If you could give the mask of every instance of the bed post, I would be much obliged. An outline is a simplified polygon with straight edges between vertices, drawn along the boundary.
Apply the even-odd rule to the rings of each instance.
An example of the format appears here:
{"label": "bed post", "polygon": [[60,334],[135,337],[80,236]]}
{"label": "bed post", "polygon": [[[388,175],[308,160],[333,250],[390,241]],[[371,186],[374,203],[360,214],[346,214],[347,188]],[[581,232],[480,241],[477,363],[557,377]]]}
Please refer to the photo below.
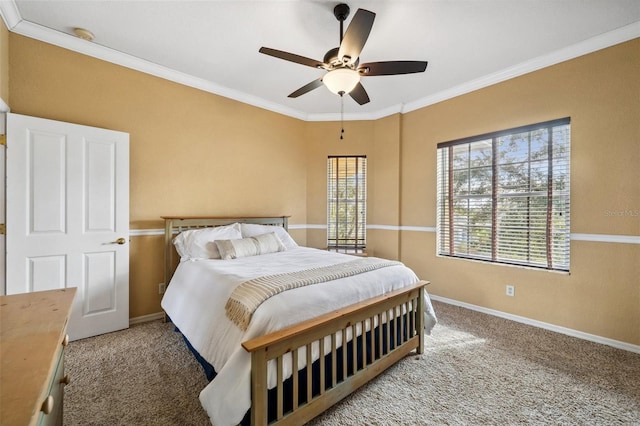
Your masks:
{"label": "bed post", "polygon": [[261,349],[251,354],[251,385],[252,389],[251,418],[251,426],[258,426],[266,425],[268,420],[267,414],[268,410],[267,394],[268,390],[267,385],[267,360],[265,355],[265,349]]}
{"label": "bed post", "polygon": [[418,345],[416,349],[417,354],[422,354],[424,351],[424,345],[425,337],[424,333],[425,323],[424,317],[425,319],[426,296],[424,287],[422,287],[419,292],[417,300],[418,305],[416,310],[417,314],[416,323],[416,330],[419,337],[418,341]]}
{"label": "bed post", "polygon": [[165,218],[165,263],[164,280],[165,288],[169,283],[172,272],[172,235],[173,231],[172,226],[173,221],[169,218]]}

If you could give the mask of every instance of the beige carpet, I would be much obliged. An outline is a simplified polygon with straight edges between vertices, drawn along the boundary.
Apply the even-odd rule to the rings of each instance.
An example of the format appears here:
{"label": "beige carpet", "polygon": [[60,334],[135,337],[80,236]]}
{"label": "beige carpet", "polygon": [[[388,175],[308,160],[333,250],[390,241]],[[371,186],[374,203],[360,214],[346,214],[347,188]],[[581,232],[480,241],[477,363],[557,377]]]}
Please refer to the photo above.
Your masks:
{"label": "beige carpet", "polygon": [[[324,414],[312,421],[313,425],[484,425],[536,424],[565,425],[640,425],[640,355],[588,342],[445,304],[433,302],[440,321],[426,342],[425,354],[408,356],[378,378]],[[65,425],[207,425],[208,419],[198,400],[199,391],[207,384],[201,369],[171,325],[158,321],[134,326],[127,330],[70,343],[67,354],[67,371],[73,380],[65,389]]]}

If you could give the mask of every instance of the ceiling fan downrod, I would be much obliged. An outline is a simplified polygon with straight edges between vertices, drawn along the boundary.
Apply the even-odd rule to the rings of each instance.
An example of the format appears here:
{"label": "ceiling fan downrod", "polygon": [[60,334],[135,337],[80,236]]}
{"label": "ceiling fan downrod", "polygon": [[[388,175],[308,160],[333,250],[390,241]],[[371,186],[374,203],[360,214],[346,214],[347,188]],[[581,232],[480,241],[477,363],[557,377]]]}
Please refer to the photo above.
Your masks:
{"label": "ceiling fan downrod", "polygon": [[339,32],[340,30],[339,44],[341,44],[343,39],[343,24],[350,12],[350,7],[346,4],[338,4],[334,9],[334,15],[340,23],[340,27]]}

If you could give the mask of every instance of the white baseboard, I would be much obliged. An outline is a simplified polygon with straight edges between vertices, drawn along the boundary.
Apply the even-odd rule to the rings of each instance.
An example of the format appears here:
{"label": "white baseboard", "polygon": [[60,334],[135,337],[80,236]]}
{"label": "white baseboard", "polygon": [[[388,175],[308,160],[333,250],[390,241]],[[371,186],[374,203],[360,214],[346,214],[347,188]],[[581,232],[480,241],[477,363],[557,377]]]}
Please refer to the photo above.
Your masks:
{"label": "white baseboard", "polygon": [[148,322],[160,319],[164,319],[164,312],[157,312],[159,313],[155,313],[137,317],[129,319],[129,325],[132,325],[141,323]]}
{"label": "white baseboard", "polygon": [[606,345],[631,352],[640,354],[640,345],[636,345],[583,332],[523,317],[463,302],[435,295],[429,294],[431,299],[437,301],[461,307],[506,319],[525,324],[563,334],[589,341]]}

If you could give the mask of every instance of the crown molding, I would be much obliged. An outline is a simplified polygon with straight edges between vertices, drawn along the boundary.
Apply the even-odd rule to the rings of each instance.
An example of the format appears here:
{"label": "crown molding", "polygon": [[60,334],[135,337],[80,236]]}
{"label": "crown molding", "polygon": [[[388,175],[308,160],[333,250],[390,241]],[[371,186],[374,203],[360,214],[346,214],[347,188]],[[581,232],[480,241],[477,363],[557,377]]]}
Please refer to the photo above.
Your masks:
{"label": "crown molding", "polygon": [[23,20],[14,0],[0,0],[0,12],[8,29],[15,33],[131,69],[181,84],[304,121],[368,121],[375,120],[398,113],[403,114],[465,94],[562,62],[636,38],[640,37],[640,21],[591,38],[570,46],[533,59],[406,104],[399,104],[377,111],[365,113],[346,113],[343,117],[335,113],[327,113],[309,114],[254,96],[135,57],[88,41]]}
{"label": "crown molding", "polygon": [[0,98],[0,113],[6,113],[10,112],[10,108],[2,98]]}
{"label": "crown molding", "polygon": [[[197,89],[228,98],[247,104],[302,120],[306,120],[307,114],[283,106],[257,97],[216,84],[212,82],[153,63],[76,37],[68,34],[53,30],[43,26],[19,19],[13,26],[6,25],[12,32],[50,44],[121,66]],[[4,8],[6,3],[14,3],[3,1],[0,4],[0,10],[4,16],[5,12]],[[10,18],[10,22],[14,22],[16,18]]]}
{"label": "crown molding", "polygon": [[0,0],[0,12],[7,28],[11,31],[22,19],[16,4],[14,0]]}
{"label": "crown molding", "polygon": [[640,21],[591,38],[578,43],[532,59],[502,70],[465,83],[455,87],[407,104],[403,108],[402,113],[406,113],[493,85],[523,75],[603,49],[618,44],[640,37]]}
{"label": "crown molding", "polygon": [[305,121],[342,121],[340,120],[349,121],[368,121],[377,120],[395,114],[402,113],[403,106],[399,104],[381,110],[365,113],[345,113],[343,118],[340,113],[324,113],[308,114]]}

